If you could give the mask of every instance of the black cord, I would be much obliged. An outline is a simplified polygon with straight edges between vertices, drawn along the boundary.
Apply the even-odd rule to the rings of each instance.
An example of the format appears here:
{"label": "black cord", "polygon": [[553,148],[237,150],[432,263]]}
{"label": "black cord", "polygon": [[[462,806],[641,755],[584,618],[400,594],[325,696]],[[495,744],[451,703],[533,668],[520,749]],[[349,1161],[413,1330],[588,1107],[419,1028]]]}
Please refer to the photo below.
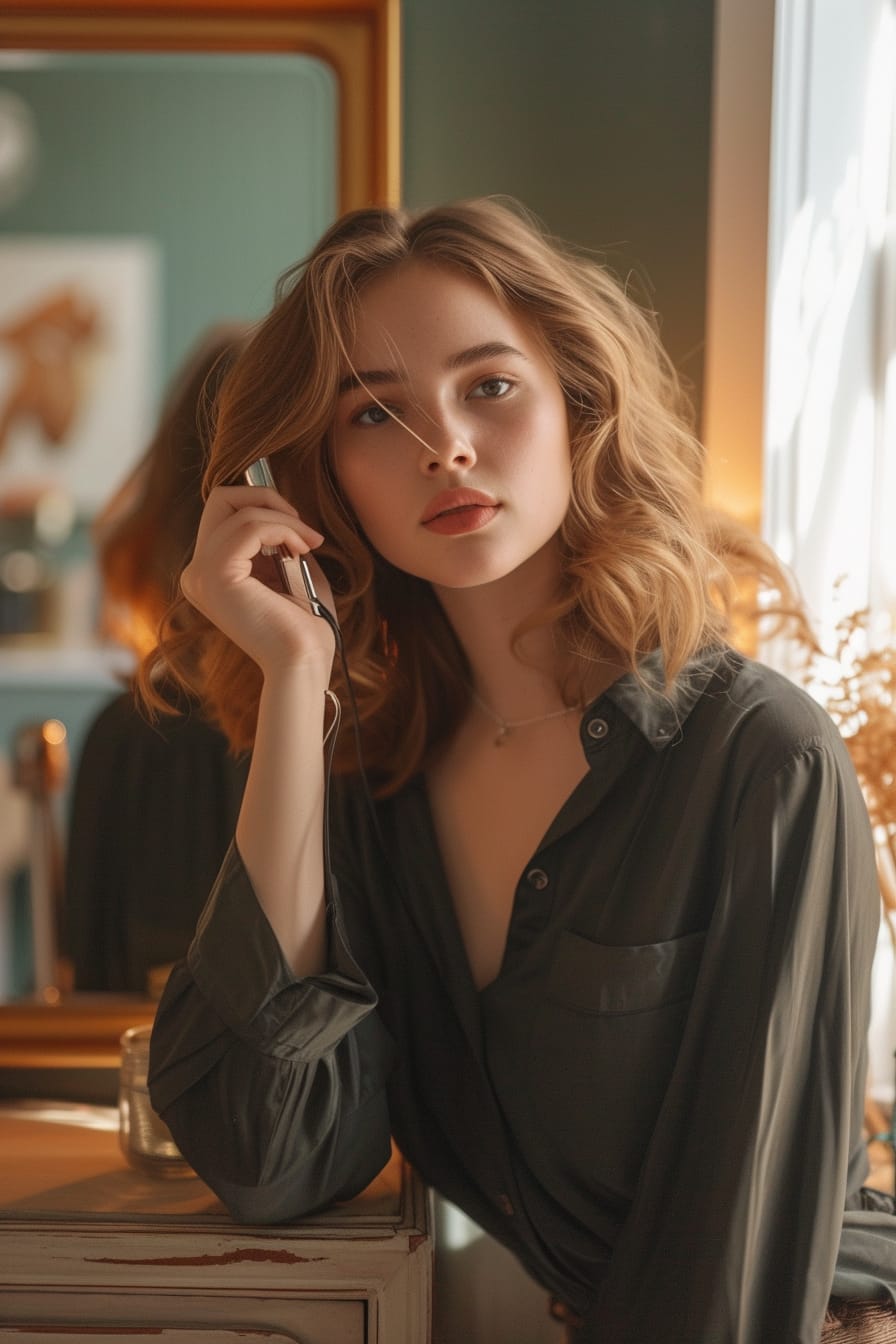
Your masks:
{"label": "black cord", "polygon": [[324,696],[333,703],[334,709],[334,716],[324,736],[325,759],[324,770],[323,833],[323,853],[325,880],[332,885],[330,846],[330,827],[329,823],[330,801],[330,782],[333,759],[341,720],[341,707],[337,696],[328,689]]}

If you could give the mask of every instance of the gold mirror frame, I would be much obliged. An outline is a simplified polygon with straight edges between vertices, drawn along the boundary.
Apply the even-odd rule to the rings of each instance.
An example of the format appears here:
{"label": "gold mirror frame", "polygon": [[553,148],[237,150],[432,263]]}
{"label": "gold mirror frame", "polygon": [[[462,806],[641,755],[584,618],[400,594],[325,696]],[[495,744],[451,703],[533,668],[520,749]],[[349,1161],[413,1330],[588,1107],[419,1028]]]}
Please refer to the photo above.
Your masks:
{"label": "gold mirror frame", "polygon": [[11,0],[0,13],[0,50],[274,53],[299,53],[318,57],[333,69],[339,90],[339,184],[340,210],[375,204],[397,204],[400,198],[400,0],[266,0],[258,7],[249,0],[37,0]]}
{"label": "gold mirror frame", "polygon": [[[337,80],[340,113],[338,182],[340,211],[372,204],[397,204],[400,198],[400,0],[265,0],[262,6],[243,0],[11,0],[0,13],[0,50],[147,52],[299,53],[318,57],[330,66]],[[118,1067],[120,1034],[126,1027],[152,1021],[154,1003],[119,996],[71,995],[56,1004],[22,1001],[0,1006],[0,1069]]]}

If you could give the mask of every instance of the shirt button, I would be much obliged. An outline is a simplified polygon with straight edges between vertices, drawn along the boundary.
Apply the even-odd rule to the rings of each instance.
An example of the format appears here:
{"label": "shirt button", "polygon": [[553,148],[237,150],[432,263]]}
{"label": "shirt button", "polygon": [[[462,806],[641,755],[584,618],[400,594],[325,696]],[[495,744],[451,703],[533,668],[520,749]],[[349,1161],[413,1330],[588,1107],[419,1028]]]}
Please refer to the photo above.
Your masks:
{"label": "shirt button", "polygon": [[514,1216],[515,1210],[512,1202],[506,1193],[498,1193],[496,1198],[498,1206],[502,1212],[509,1217]]}
{"label": "shirt button", "polygon": [[594,740],[600,740],[607,736],[609,729],[608,725],[605,719],[599,717],[590,720],[587,725],[586,729],[588,736]]}
{"label": "shirt button", "polygon": [[534,868],[527,873],[526,878],[528,882],[535,890],[542,891],[549,885],[549,878],[545,871],[539,868]]}

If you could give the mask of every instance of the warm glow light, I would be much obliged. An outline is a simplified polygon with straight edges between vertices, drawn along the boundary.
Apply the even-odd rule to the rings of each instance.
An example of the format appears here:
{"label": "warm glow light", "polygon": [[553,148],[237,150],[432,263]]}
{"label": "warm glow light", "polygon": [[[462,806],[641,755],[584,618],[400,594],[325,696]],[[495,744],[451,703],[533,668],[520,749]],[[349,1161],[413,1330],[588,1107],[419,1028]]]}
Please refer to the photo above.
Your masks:
{"label": "warm glow light", "polygon": [[65,743],[67,735],[67,731],[64,724],[60,721],[56,719],[49,719],[42,724],[41,733],[43,739],[46,744],[50,746],[58,746]]}
{"label": "warm glow light", "polygon": [[158,645],[158,616],[121,603],[115,604],[110,603],[104,613],[103,628],[104,635],[134,654],[139,661]]}
{"label": "warm glow light", "polygon": [[0,1101],[0,1113],[26,1118],[30,1120],[110,1132],[117,1132],[119,1128],[119,1115],[117,1107],[106,1107],[97,1105],[56,1101],[26,1100]]}

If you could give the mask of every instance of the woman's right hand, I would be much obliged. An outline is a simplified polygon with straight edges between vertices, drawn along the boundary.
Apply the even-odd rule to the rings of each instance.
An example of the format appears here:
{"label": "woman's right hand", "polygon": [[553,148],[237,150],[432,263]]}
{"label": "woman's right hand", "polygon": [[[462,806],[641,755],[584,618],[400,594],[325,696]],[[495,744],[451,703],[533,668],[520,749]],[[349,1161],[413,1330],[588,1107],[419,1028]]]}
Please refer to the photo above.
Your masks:
{"label": "woman's right hand", "polygon": [[[297,560],[284,561],[294,573],[296,598],[269,587],[259,575],[271,567],[261,548],[284,545],[292,557],[306,555],[323,540],[322,535],[301,520],[293,506],[272,488],[240,485],[217,487],[209,494],[200,522],[194,554],[181,577],[181,589],[189,601],[260,666],[265,675],[319,661],[328,680],[336,642],[328,623],[312,613],[306,599]],[[329,584],[312,557],[308,561],[320,599],[333,611],[333,600]]]}

